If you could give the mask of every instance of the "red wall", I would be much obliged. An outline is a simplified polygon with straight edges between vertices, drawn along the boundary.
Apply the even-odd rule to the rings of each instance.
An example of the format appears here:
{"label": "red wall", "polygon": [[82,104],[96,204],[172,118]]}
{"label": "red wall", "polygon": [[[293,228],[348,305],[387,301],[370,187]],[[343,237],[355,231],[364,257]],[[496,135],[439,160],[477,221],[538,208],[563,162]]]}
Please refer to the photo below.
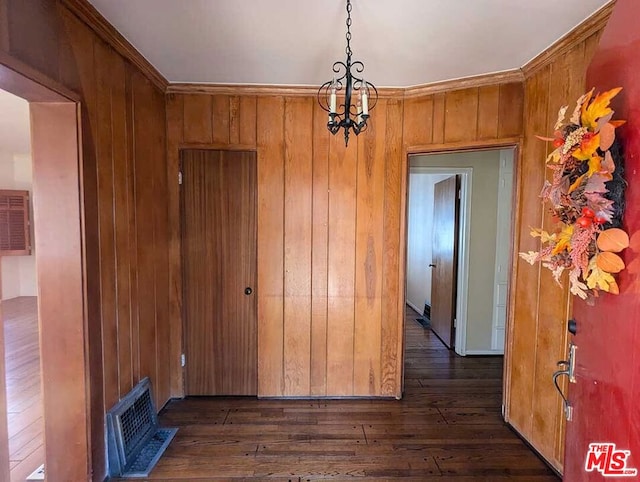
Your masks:
{"label": "red wall", "polygon": [[575,404],[574,420],[568,424],[565,466],[565,481],[604,480],[598,472],[587,474],[584,467],[589,442],[615,442],[619,449],[631,450],[628,467],[640,468],[640,231],[640,107],[640,0],[618,0],[587,74],[587,86],[601,92],[617,86],[625,88],[613,101],[614,119],[626,119],[628,124],[616,130],[625,152],[625,176],[628,183],[626,194],[627,205],[623,221],[625,230],[631,235],[631,246],[622,253],[628,268],[619,275],[620,295],[605,294],[591,307],[576,299],[574,306],[574,317],[578,323],[578,334],[572,339],[577,346],[578,383],[570,386],[570,398]]}

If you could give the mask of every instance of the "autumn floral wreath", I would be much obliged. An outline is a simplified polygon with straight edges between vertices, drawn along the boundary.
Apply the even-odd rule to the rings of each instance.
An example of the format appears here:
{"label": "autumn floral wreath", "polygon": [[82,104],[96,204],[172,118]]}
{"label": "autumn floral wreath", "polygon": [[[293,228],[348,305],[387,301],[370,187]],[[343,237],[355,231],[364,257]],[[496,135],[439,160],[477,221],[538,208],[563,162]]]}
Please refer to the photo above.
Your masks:
{"label": "autumn floral wreath", "polygon": [[552,172],[551,181],[546,180],[541,193],[544,202],[548,203],[557,228],[551,232],[536,228],[531,231],[532,236],[541,238],[541,250],[536,252],[519,253],[522,258],[531,264],[538,262],[550,270],[558,284],[564,271],[568,270],[571,293],[583,299],[592,300],[602,291],[618,295],[619,289],[613,275],[624,269],[625,265],[618,253],[629,245],[628,233],[619,228],[623,198],[624,182],[620,173],[622,166],[615,139],[615,131],[624,121],[612,121],[613,112],[609,105],[612,98],[620,92],[621,88],[616,88],[593,97],[593,90],[580,97],[569,121],[565,122],[567,106],[560,108],[553,138],[538,137],[543,140],[552,142],[555,149],[547,158],[546,165]]}

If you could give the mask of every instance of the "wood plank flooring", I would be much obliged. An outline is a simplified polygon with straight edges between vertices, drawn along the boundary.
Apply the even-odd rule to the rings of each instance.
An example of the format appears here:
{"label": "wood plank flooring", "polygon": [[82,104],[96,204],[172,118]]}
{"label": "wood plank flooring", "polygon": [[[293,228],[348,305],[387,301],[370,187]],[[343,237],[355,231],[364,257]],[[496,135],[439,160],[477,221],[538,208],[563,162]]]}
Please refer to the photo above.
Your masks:
{"label": "wood plank flooring", "polygon": [[43,417],[41,391],[39,339],[38,332],[37,297],[20,297],[2,301],[2,315],[4,322],[8,420],[11,473],[11,482],[21,482],[44,462],[43,433]]}
{"label": "wood plank flooring", "polygon": [[408,309],[406,320],[406,345],[405,394],[403,400],[259,400],[252,398],[190,398],[170,402],[161,413],[161,423],[166,426],[179,426],[178,434],[148,480],[178,481],[197,480],[260,480],[283,481],[334,480],[393,480],[486,481],[517,480],[530,482],[559,480],[503,422],[500,416],[502,357],[459,357],[447,350],[435,336],[415,322],[416,313]]}

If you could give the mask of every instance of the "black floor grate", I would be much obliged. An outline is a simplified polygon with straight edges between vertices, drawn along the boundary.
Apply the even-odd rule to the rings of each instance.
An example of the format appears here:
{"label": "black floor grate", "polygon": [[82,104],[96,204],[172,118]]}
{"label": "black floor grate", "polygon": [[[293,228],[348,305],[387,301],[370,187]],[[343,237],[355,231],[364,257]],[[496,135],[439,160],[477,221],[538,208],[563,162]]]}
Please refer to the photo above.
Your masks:
{"label": "black floor grate", "polygon": [[151,396],[151,385],[149,379],[145,378],[107,414],[108,441],[109,447],[109,474],[113,476],[131,478],[148,476],[173,438],[178,429],[172,428],[159,428],[156,411]]}

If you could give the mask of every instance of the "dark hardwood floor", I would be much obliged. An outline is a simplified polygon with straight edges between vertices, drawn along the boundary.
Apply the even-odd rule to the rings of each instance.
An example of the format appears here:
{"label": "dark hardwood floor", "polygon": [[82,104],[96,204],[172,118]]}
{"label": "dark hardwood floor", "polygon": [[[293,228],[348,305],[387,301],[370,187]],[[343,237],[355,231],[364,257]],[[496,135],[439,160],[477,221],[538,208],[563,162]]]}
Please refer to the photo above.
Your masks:
{"label": "dark hardwood floor", "polygon": [[41,392],[39,337],[38,332],[37,297],[20,297],[2,301],[2,315],[4,322],[7,394],[11,482],[22,482],[44,462],[43,433],[43,414]]}
{"label": "dark hardwood floor", "polygon": [[416,314],[408,309],[406,325],[407,342],[406,346],[405,397],[401,400],[259,400],[252,398],[190,398],[171,402],[161,413],[161,424],[180,428],[176,437],[152,473],[150,480],[178,481],[195,480],[257,480],[296,481],[319,480],[390,480],[489,481],[514,480],[526,482],[559,480],[503,422],[500,416],[502,357],[459,357],[447,350],[431,332],[423,329],[415,320]]}

